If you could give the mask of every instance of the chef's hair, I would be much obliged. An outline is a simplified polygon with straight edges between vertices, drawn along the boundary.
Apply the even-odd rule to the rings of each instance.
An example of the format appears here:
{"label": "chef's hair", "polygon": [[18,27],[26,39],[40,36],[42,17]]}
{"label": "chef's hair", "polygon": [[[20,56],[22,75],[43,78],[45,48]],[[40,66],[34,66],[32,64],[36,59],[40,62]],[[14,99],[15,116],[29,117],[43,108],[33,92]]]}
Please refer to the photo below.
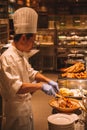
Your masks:
{"label": "chef's hair", "polygon": [[[23,34],[16,34],[14,36],[14,40],[15,42],[19,41],[21,37]],[[27,39],[29,39],[35,34],[31,33],[27,33],[29,34],[24,34],[25,35]]]}

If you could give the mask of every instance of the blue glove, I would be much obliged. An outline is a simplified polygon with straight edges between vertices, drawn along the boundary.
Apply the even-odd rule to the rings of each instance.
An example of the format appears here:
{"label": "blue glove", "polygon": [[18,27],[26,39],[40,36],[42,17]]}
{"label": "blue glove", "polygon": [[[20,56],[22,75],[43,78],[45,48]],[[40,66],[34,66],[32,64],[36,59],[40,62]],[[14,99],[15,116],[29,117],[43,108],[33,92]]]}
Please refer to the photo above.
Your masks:
{"label": "blue glove", "polygon": [[50,85],[54,88],[56,93],[59,91],[58,83],[52,80],[51,80],[47,83]]}
{"label": "blue glove", "polygon": [[56,93],[54,89],[51,85],[47,84],[43,84],[42,87],[42,92],[43,90],[46,94],[55,96]]}

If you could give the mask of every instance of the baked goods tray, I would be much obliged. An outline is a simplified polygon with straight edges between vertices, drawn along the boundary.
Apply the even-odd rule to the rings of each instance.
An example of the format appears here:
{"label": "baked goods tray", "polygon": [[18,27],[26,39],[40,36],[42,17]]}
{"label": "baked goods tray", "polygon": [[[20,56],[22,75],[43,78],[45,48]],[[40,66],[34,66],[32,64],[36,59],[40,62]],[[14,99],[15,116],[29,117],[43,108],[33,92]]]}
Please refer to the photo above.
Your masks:
{"label": "baked goods tray", "polygon": [[68,78],[61,78],[61,75],[60,78],[58,74],[58,84],[61,91],[61,89],[64,91],[62,91],[65,96],[68,97],[72,98],[81,99],[83,95],[87,96],[87,79],[82,79]]}

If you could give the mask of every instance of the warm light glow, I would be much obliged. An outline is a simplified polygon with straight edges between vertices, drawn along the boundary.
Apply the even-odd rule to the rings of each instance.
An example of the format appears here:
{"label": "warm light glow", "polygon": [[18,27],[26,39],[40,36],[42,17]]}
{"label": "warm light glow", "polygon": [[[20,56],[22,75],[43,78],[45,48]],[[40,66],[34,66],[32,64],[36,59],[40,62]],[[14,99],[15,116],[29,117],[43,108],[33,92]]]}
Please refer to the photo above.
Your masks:
{"label": "warm light glow", "polygon": [[79,83],[82,83],[82,80],[79,80]]}

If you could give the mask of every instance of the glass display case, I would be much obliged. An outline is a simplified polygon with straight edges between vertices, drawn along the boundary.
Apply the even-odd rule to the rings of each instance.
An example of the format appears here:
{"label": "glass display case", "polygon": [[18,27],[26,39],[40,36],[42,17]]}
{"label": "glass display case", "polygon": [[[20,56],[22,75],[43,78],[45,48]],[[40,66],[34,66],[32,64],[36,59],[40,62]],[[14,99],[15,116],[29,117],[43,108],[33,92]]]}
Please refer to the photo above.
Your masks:
{"label": "glass display case", "polygon": [[63,79],[59,79],[58,77],[58,82],[60,90],[60,92],[63,96],[72,98],[81,99],[82,99],[83,96],[87,96],[87,79],[68,79],[70,78]]}
{"label": "glass display case", "polygon": [[[64,29],[66,30],[62,29],[64,30],[59,30],[58,33],[58,45],[56,49],[57,56],[56,59],[57,63],[56,61],[56,69],[59,70],[59,69],[67,67],[74,64],[75,61],[79,61],[85,64],[86,64],[85,58],[87,54],[87,29]],[[60,62],[60,63],[58,62],[59,60]]]}
{"label": "glass display case", "polygon": [[55,36],[54,29],[38,29],[36,36],[36,43],[40,45],[46,45],[44,46],[49,45],[54,45],[54,42],[55,38],[54,40]]}

